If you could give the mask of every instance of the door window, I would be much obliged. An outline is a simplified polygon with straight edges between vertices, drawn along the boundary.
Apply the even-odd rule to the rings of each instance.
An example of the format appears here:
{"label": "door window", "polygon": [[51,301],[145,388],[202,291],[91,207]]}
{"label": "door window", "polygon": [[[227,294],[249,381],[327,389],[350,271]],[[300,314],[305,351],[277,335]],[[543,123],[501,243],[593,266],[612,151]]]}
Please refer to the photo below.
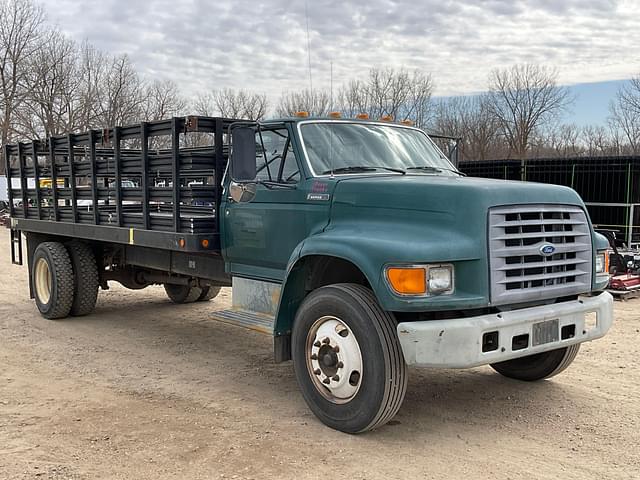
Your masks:
{"label": "door window", "polygon": [[[257,154],[257,179],[283,183],[297,183],[300,179],[300,175],[298,166],[288,132],[284,127],[279,129],[263,130],[256,134]],[[261,144],[264,144],[264,150],[262,150]],[[262,143],[260,140],[260,134],[262,138]]]}

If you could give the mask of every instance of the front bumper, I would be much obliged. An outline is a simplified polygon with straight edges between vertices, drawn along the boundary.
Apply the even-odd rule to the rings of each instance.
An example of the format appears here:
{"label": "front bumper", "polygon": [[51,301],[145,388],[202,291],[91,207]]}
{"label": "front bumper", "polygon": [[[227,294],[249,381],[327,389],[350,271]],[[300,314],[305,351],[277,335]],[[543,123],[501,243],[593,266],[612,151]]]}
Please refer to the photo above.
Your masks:
{"label": "front bumper", "polygon": [[[444,320],[404,322],[398,324],[397,331],[406,364],[427,367],[456,368],[466,368],[498,362],[552,350],[602,337],[611,327],[613,319],[613,297],[608,293],[604,292],[594,297],[582,297],[573,301],[465,318]],[[558,320],[558,331],[553,340],[540,345],[532,345],[534,324],[551,320]],[[498,332],[498,344],[495,350],[483,352],[483,335],[489,332]],[[595,326],[590,329],[585,320],[585,314],[595,312],[596,318]],[[514,345],[514,337],[527,336],[529,340],[524,349],[521,343]],[[564,331],[571,331],[574,324],[574,336],[562,339],[562,327],[567,327]]]}

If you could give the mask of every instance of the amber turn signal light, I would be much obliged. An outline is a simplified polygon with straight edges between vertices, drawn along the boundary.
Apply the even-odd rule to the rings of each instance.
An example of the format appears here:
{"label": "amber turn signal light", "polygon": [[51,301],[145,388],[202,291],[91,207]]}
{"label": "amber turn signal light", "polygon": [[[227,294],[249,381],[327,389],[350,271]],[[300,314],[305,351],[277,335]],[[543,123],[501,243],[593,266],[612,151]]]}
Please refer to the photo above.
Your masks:
{"label": "amber turn signal light", "polygon": [[426,269],[422,267],[389,267],[386,272],[387,278],[389,283],[395,292],[402,295],[408,295],[425,294],[427,289],[426,286]]}

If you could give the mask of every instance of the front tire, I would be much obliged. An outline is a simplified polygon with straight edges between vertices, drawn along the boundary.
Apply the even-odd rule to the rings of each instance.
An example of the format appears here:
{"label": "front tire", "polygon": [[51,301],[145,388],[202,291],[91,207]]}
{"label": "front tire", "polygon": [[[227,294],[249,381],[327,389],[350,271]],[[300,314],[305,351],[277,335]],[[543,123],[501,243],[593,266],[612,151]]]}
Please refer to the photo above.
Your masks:
{"label": "front tire", "polygon": [[43,242],[38,245],[34,252],[31,276],[36,305],[42,316],[48,319],[60,319],[68,316],[71,310],[74,298],[74,278],[71,259],[64,245],[58,242]]}
{"label": "front tire", "polygon": [[407,370],[397,336],[395,318],[379,306],[375,297],[369,289],[355,284],[336,284],[317,289],[306,297],[297,312],[292,334],[292,353],[295,373],[305,401],[316,416],[329,427],[348,433],[357,433],[371,430],[388,422],[398,411],[403,401],[407,385]]}
{"label": "front tire", "polygon": [[552,377],[562,372],[572,363],[580,349],[580,344],[554,350],[492,364],[490,366],[499,373],[507,377],[524,381],[536,381]]}

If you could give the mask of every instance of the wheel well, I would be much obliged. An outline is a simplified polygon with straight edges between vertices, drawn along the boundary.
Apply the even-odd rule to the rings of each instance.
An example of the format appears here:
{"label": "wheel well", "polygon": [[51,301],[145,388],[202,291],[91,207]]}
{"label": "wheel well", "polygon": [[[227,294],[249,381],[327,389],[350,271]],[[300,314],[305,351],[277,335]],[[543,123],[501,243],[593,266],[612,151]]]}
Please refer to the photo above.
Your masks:
{"label": "wheel well", "polygon": [[338,257],[322,256],[312,256],[305,262],[308,273],[305,283],[305,290],[309,292],[326,285],[337,283],[353,283],[365,286],[370,288],[370,285],[366,277],[356,265],[349,261]]}
{"label": "wheel well", "polygon": [[283,288],[274,328],[274,354],[276,362],[291,360],[290,341],[290,336],[295,316],[299,306],[307,295],[312,291],[323,286],[338,283],[352,283],[371,288],[369,281],[359,267],[347,260],[337,257],[321,255],[316,255],[301,258],[292,269]]}

